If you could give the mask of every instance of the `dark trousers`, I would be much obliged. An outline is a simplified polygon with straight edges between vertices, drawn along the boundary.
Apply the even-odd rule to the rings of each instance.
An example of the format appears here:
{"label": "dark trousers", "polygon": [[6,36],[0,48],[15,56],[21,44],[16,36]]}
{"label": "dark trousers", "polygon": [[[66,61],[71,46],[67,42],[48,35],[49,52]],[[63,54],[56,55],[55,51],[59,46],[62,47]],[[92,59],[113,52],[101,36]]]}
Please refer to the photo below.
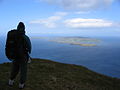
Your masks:
{"label": "dark trousers", "polygon": [[17,59],[12,62],[12,68],[10,78],[12,80],[14,80],[20,71],[20,82],[21,84],[25,83],[27,76],[27,60],[28,62],[27,57],[23,59],[21,60],[23,61],[21,61]]}

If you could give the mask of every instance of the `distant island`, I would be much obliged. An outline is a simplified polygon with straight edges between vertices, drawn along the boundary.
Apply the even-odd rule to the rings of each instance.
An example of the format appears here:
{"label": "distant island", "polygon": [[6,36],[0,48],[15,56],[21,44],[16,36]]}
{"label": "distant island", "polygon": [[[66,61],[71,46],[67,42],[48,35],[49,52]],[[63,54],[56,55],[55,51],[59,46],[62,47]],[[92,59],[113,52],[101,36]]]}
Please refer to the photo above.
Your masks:
{"label": "distant island", "polygon": [[[67,64],[56,62],[50,60],[38,59],[32,59],[31,65],[30,63],[28,66],[28,77],[26,85],[27,86],[23,89],[26,90],[119,90],[120,88],[120,79],[116,78],[109,77],[92,71],[85,67],[72,64]],[[17,78],[18,80],[16,80],[15,85],[13,87],[9,87],[7,84],[10,72],[11,63],[3,63],[5,64],[0,64],[1,71],[0,74],[0,90],[19,90],[18,86],[19,82],[19,78]]]}
{"label": "distant island", "polygon": [[83,37],[51,37],[53,38],[49,37],[33,37],[36,39],[45,39],[49,41],[60,43],[65,43],[73,45],[87,46],[97,46],[97,45],[100,41],[101,40],[91,38]]}

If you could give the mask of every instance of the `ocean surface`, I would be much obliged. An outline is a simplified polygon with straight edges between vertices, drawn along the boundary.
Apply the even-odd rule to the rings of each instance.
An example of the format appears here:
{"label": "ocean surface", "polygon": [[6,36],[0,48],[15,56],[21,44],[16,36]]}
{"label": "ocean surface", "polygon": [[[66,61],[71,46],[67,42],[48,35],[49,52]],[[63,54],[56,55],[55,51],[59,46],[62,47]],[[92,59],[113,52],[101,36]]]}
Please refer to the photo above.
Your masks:
{"label": "ocean surface", "polygon": [[[31,57],[34,58],[50,59],[51,60],[60,62],[64,63],[73,64],[82,65],[96,72],[98,72],[102,74],[114,77],[116,77],[120,78],[120,37],[95,37],[95,38],[100,40],[100,42],[98,42],[97,46],[90,47],[86,47],[77,45],[71,45],[66,43],[66,44],[61,43],[53,42],[43,39],[31,38],[32,46],[32,52]],[[0,37],[0,63],[9,62],[11,62],[6,58],[4,50],[5,46],[5,42],[6,38],[4,37]]]}

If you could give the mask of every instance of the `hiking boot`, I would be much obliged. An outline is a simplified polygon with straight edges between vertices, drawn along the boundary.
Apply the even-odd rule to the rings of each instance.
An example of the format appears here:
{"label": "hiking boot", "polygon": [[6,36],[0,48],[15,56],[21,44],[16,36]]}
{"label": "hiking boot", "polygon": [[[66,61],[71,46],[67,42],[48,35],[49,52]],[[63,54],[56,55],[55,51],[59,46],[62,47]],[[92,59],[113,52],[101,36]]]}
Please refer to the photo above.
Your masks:
{"label": "hiking boot", "polygon": [[25,85],[23,82],[23,84],[19,84],[19,88],[22,89],[26,86]]}
{"label": "hiking boot", "polygon": [[13,86],[14,82],[15,81],[10,79],[8,83],[9,86]]}

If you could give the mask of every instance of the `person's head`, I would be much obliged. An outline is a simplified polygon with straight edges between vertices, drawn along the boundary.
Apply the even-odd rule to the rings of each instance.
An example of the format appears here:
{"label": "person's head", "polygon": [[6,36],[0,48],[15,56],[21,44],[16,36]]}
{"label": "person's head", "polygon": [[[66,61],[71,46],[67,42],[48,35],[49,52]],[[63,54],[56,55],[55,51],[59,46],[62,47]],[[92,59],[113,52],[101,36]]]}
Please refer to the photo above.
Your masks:
{"label": "person's head", "polygon": [[19,30],[21,32],[25,34],[25,26],[23,22],[19,22],[18,27],[17,25],[17,30]]}

